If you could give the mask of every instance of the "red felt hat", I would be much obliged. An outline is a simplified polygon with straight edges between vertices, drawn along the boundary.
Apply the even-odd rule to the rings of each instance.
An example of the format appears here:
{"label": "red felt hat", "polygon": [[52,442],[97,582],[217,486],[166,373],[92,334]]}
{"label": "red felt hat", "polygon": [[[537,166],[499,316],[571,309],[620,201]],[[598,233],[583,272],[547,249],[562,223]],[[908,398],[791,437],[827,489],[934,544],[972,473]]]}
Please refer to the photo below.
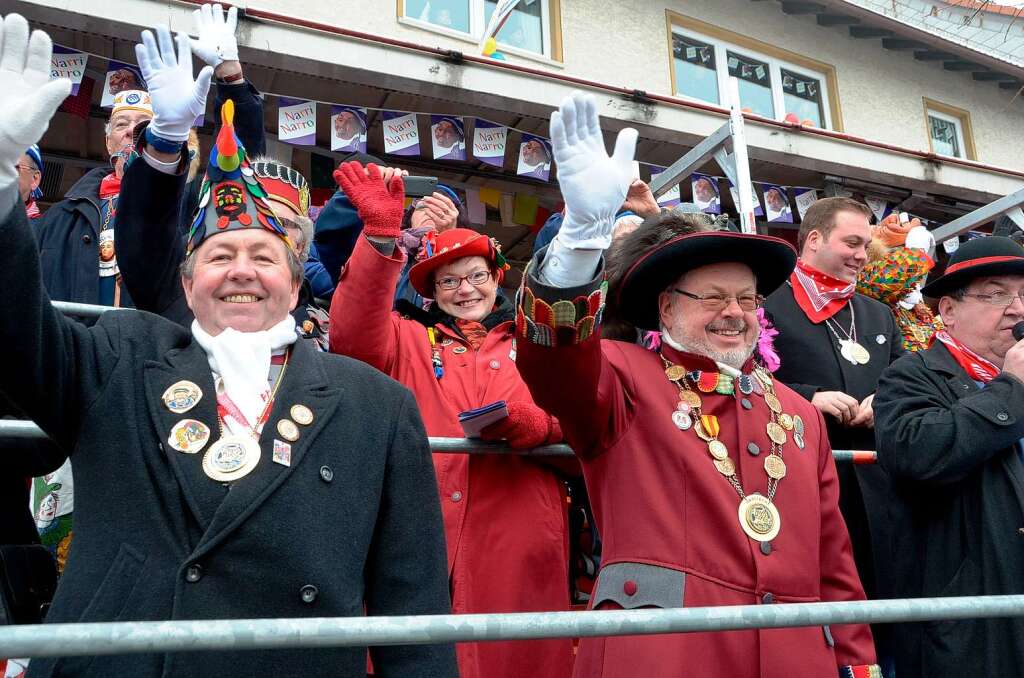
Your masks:
{"label": "red felt hat", "polygon": [[470,229],[456,228],[438,234],[434,231],[428,232],[423,238],[417,262],[409,271],[409,279],[415,290],[425,298],[434,299],[433,272],[444,265],[463,257],[483,256],[497,272],[496,279],[500,285],[504,271],[509,268],[497,242],[485,235]]}

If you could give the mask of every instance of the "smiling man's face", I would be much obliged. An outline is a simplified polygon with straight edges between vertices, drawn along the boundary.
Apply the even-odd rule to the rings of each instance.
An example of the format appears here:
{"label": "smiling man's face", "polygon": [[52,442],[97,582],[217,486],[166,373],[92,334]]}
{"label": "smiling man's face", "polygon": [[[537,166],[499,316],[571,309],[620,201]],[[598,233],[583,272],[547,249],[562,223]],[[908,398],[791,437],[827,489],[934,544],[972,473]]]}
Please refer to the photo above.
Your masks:
{"label": "smiling man's face", "polygon": [[216,336],[229,327],[241,332],[253,332],[269,329],[284,319],[297,302],[300,282],[294,279],[289,262],[290,252],[282,239],[265,230],[252,228],[229,231],[209,237],[193,255],[196,259],[191,277],[183,276],[182,283],[188,305],[202,328],[210,335]]}
{"label": "smiling man's face", "polygon": [[823,237],[821,231],[815,230],[809,234],[801,255],[804,261],[817,270],[848,282],[856,282],[857,278],[867,261],[867,247],[871,239],[871,229],[867,216],[857,212],[843,210],[836,213],[834,226],[827,237]]}

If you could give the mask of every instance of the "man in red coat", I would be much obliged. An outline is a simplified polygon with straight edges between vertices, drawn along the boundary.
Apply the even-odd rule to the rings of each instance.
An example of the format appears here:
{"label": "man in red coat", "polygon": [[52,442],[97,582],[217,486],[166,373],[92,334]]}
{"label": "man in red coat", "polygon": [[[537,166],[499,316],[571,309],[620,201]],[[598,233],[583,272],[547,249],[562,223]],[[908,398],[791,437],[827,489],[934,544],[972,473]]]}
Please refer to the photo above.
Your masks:
{"label": "man in red coat", "polygon": [[[559,418],[568,441],[581,459],[599,530],[604,539],[603,564],[590,605],[600,609],[761,604],[864,599],[853,561],[848,534],[837,505],[837,476],[820,413],[751,359],[760,328],[755,314],[765,295],[787,280],[797,257],[790,245],[775,238],[701,229],[668,238],[638,254],[611,293],[623,318],[643,329],[663,331],[661,351],[599,338],[607,285],[602,280],[602,251],[610,245],[613,219],[630,182],[636,131],[621,131],[612,158],[605,151],[593,97],[576,94],[552,115],[551,133],[567,215],[558,236],[529,266],[518,305],[519,369],[539,404]],[[653,678],[685,675],[738,678],[880,676],[867,625],[583,639],[575,665],[575,676]],[[625,240],[650,237],[648,223]]]}
{"label": "man in red coat", "polygon": [[[393,295],[407,258],[397,246],[403,213],[404,186],[392,170],[352,162],[343,164],[334,176],[363,219],[364,228],[342,273],[331,304],[330,350],[365,361],[408,387],[414,394],[429,436],[464,437],[458,413],[504,400],[510,416],[482,430],[485,438],[505,438],[512,447],[528,448],[563,440],[557,420],[535,405],[517,370],[512,304],[496,292],[507,264],[495,244],[486,235],[459,227],[425,239],[418,262],[409,270],[409,281],[421,296],[435,300],[429,312],[416,321],[392,311]],[[568,529],[564,485],[554,470],[534,458],[514,455],[434,454],[446,534],[453,613],[557,611],[569,608]],[[459,669],[463,678],[569,678],[573,647],[570,639],[458,644]]]}

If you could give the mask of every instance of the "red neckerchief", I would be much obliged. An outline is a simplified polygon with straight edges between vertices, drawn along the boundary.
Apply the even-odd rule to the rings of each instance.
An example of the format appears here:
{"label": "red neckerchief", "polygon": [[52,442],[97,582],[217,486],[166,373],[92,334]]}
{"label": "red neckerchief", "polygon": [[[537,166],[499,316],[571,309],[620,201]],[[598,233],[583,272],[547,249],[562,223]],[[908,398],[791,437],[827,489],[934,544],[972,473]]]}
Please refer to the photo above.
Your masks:
{"label": "red neckerchief", "polygon": [[947,331],[943,330],[935,333],[934,338],[941,342],[957,362],[973,380],[988,383],[1000,374],[1000,370],[993,363],[977,354],[955,339]]}
{"label": "red neckerchief", "polygon": [[478,350],[486,338],[488,331],[481,322],[462,319],[456,319],[456,324],[468,342],[474,350]]}
{"label": "red neckerchief", "polygon": [[791,284],[796,302],[812,323],[820,323],[836,314],[840,310],[845,307],[855,292],[856,284],[833,277],[810,266],[800,259],[790,277]]}
{"label": "red neckerchief", "polygon": [[99,197],[104,200],[118,196],[121,188],[121,179],[117,177],[116,172],[112,172],[112,173],[104,177],[101,182],[99,192]]}
{"label": "red neckerchief", "polygon": [[35,200],[30,198],[25,205],[27,216],[30,219],[36,219],[41,217],[41,212]]}

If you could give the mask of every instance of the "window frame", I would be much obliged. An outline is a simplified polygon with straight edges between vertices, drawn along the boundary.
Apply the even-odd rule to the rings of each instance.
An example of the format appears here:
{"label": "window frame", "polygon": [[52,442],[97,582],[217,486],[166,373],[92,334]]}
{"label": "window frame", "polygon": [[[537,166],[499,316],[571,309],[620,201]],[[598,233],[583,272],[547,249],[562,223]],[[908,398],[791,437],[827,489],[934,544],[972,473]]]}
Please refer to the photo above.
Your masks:
{"label": "window frame", "polygon": [[[923,97],[924,111],[925,134],[930,152],[940,157],[949,157],[968,160],[977,160],[969,111]],[[950,156],[935,152],[931,131],[930,117],[935,117],[936,119],[954,123],[956,128],[958,140],[963,153],[963,156]]]}
{"label": "window frame", "polygon": [[[535,52],[498,42],[498,51],[529,59],[557,63],[563,62],[562,49],[561,22],[561,0],[537,0],[541,5],[541,20],[542,42],[548,48],[543,52]],[[470,13],[470,28],[469,33],[424,21],[407,14],[405,10],[406,0],[397,0],[397,17],[399,23],[450,37],[477,45],[486,27],[485,16],[485,0],[468,0]]]}
{"label": "window frame", "polygon": [[[706,104],[710,103],[727,108],[729,104],[723,100],[728,90],[728,69],[727,52],[731,51],[742,57],[768,63],[773,106],[776,120],[783,120],[787,112],[782,84],[782,68],[804,77],[818,80],[823,118],[823,129],[843,132],[842,114],[839,101],[836,71],[833,66],[718,27],[666,9],[667,30],[669,49],[671,88],[673,95],[686,100]],[[683,94],[677,90],[676,69],[673,36],[678,35],[712,45],[715,51],[716,72],[719,86],[719,102],[710,102]]]}

